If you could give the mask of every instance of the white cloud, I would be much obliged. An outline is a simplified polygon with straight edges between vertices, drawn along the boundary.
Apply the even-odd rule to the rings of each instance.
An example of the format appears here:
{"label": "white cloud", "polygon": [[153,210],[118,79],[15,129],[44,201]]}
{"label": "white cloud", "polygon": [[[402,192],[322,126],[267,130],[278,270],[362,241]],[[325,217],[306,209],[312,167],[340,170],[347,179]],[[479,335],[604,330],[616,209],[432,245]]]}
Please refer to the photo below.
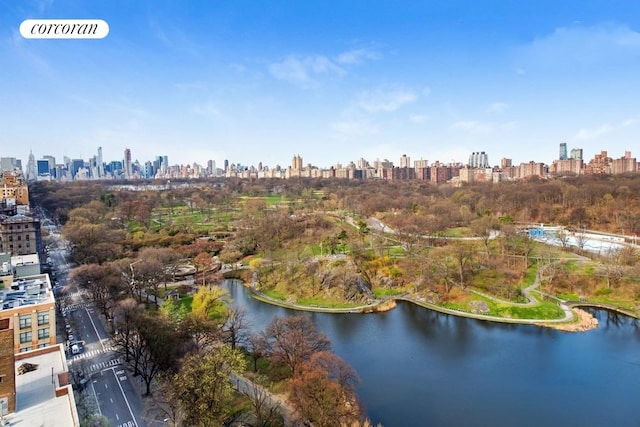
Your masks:
{"label": "white cloud", "polygon": [[335,59],[336,63],[347,65],[357,65],[361,64],[367,60],[376,60],[381,58],[381,55],[377,52],[363,48],[355,49],[341,53]]}
{"label": "white cloud", "polygon": [[633,117],[629,117],[617,123],[604,123],[597,127],[592,129],[581,128],[573,138],[579,141],[585,141],[589,140],[596,139],[604,135],[624,129],[637,124],[640,120]]}
{"label": "white cloud", "polygon": [[315,86],[317,83],[316,76],[322,74],[334,74],[341,75],[345,74],[345,70],[324,55],[314,55],[302,57],[290,55],[281,62],[273,63],[269,65],[269,71],[273,77],[295,84],[303,86]]}
{"label": "white cloud", "polygon": [[345,136],[360,136],[373,134],[377,133],[379,129],[377,125],[366,119],[355,119],[351,120],[346,120],[335,122],[331,124],[331,129],[335,132],[341,134]]}
{"label": "white cloud", "polygon": [[614,127],[608,124],[604,124],[595,129],[580,129],[575,136],[575,140],[591,140],[599,137],[614,130]]}
{"label": "white cloud", "polygon": [[429,120],[429,116],[422,114],[412,114],[409,116],[409,120],[414,123],[424,123],[428,121]]}
{"label": "white cloud", "polygon": [[555,67],[564,65],[604,63],[614,59],[627,59],[636,60],[640,53],[640,33],[632,30],[626,26],[609,24],[587,27],[578,23],[574,26],[558,28],[551,34],[536,39],[521,52],[522,56],[520,60],[526,63]]}
{"label": "white cloud", "polygon": [[628,118],[621,123],[621,126],[626,127],[631,126],[637,123],[638,123],[638,119],[630,118]]}
{"label": "white cloud", "polygon": [[575,140],[581,140],[583,141],[596,139],[606,134],[612,133],[628,127],[636,125],[639,121],[637,118],[628,118],[623,120],[618,123],[604,123],[597,127],[591,129],[583,128],[578,131],[574,137]]}
{"label": "white cloud", "polygon": [[502,102],[493,102],[488,106],[487,111],[491,113],[501,113],[505,111],[509,108],[509,104]]}
{"label": "white cloud", "polygon": [[383,112],[392,112],[402,107],[403,105],[411,103],[417,100],[418,96],[412,91],[404,89],[392,89],[390,90],[380,89],[362,92],[358,97],[357,105],[362,109],[370,113]]}

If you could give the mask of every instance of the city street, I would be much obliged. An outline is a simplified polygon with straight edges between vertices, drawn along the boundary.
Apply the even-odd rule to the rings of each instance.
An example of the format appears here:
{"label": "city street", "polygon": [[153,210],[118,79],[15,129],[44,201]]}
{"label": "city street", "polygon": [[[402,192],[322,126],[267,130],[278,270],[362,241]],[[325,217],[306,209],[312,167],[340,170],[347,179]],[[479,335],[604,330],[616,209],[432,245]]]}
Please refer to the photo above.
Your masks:
{"label": "city street", "polygon": [[[123,364],[111,342],[102,318],[81,289],[68,282],[69,265],[67,259],[68,247],[66,242],[55,225],[46,225],[49,235],[47,239],[48,260],[52,268],[52,281],[60,309],[57,321],[58,327],[58,341],[66,344],[69,369],[78,384],[83,382],[76,393],[87,393],[90,399],[95,400],[97,411],[110,420],[111,425],[118,427],[144,427],[148,424],[143,420],[144,403],[141,394],[141,387]],[[76,351],[72,350],[75,343]]]}
{"label": "city street", "polygon": [[91,389],[94,394],[99,406],[101,414],[111,420],[113,425],[119,427],[127,427],[142,426],[137,421],[127,395],[132,396],[137,395],[128,377],[125,369],[121,366],[116,366],[101,370],[99,373],[92,375]]}

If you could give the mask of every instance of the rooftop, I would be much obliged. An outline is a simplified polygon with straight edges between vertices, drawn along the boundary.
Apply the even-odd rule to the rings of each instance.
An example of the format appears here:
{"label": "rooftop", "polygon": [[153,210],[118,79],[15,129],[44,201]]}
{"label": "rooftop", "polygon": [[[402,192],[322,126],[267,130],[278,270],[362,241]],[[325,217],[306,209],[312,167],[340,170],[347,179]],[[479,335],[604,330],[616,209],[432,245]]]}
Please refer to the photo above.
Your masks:
{"label": "rooftop", "polygon": [[51,302],[55,302],[48,274],[39,274],[14,281],[9,288],[0,289],[0,310],[7,310],[27,305],[32,305]]}
{"label": "rooftop", "polygon": [[[68,371],[63,346],[58,345],[23,353],[24,357],[16,357],[15,367],[16,371],[16,412],[4,417],[13,425],[22,426],[67,427],[79,425],[75,401],[71,385],[67,384]],[[18,368],[24,363],[37,365],[37,369],[17,376]]]}

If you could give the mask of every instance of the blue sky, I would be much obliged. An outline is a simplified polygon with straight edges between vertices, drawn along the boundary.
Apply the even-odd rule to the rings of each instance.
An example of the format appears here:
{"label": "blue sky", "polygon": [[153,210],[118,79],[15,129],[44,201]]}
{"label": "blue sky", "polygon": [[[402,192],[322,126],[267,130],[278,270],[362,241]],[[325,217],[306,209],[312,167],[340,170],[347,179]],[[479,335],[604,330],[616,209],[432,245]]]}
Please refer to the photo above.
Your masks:
{"label": "blue sky", "polygon": [[[102,145],[105,160],[121,160],[126,146],[140,162],[167,154],[171,164],[214,161],[245,164],[289,165],[293,154],[301,154],[305,163],[323,166],[365,159],[387,158],[397,164],[402,153],[417,159],[466,162],[471,151],[486,151],[492,164],[507,156],[517,163],[532,160],[549,163],[558,157],[558,143],[566,142],[569,148],[583,148],[587,160],[604,148],[613,157],[621,157],[627,149],[640,156],[640,2],[608,0],[464,1],[277,1],[79,1],[44,0],[0,3],[0,156],[26,159],[31,148],[36,158],[49,155],[88,159]],[[23,20],[36,18],[103,19],[110,25],[109,35],[103,40],[24,40],[17,30]]]}

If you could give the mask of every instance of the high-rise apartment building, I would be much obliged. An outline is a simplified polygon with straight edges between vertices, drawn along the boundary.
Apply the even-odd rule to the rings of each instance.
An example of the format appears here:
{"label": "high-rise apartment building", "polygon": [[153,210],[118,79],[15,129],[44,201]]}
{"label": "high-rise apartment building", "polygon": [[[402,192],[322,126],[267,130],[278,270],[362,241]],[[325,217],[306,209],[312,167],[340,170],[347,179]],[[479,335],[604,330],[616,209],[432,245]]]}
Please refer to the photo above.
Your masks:
{"label": "high-rise apartment building", "polygon": [[568,159],[567,152],[567,144],[565,143],[560,143],[559,148],[559,160],[566,160]]}
{"label": "high-rise apartment building", "polygon": [[129,179],[133,176],[131,150],[127,147],[124,151],[124,172],[125,178]]}
{"label": "high-rise apartment building", "polygon": [[96,160],[97,176],[99,178],[103,178],[105,174],[104,173],[104,164],[102,152],[102,146],[98,147]]}
{"label": "high-rise apartment building", "polygon": [[292,161],[292,169],[295,170],[302,170],[303,168],[303,160],[301,156],[299,155],[294,155]]}
{"label": "high-rise apartment building", "polygon": [[570,150],[570,158],[576,160],[583,160],[583,149],[579,148],[575,148]]}
{"label": "high-rise apartment building", "polygon": [[410,166],[410,157],[405,154],[403,154],[400,159],[400,168],[409,168]]}
{"label": "high-rise apartment building", "polygon": [[489,164],[488,155],[483,151],[481,152],[474,152],[470,155],[468,164],[470,168],[490,168]]}

